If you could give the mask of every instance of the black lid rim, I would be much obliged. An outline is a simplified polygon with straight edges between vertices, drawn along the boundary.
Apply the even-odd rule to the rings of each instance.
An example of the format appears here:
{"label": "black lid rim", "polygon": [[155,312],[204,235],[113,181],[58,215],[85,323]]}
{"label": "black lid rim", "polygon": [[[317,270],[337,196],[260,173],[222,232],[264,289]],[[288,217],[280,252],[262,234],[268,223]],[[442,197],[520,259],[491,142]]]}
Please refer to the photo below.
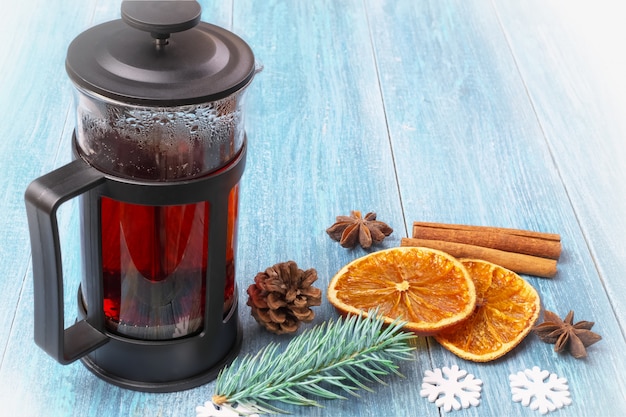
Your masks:
{"label": "black lid rim", "polygon": [[[256,72],[254,55],[248,44],[235,34],[221,27],[201,22],[194,28],[182,33],[186,42],[164,46],[171,49],[172,55],[166,67],[158,67],[163,63],[161,56],[153,61],[151,54],[137,61],[137,53],[146,55],[146,48],[151,51],[152,40],[147,33],[129,27],[120,20],[114,20],[95,26],[80,34],[69,46],[65,64],[68,75],[77,87],[109,99],[128,104],[165,107],[191,105],[223,99],[245,88],[252,80]],[[111,36],[131,40],[131,45],[119,45]],[[126,68],[136,71],[126,76]],[[178,62],[180,50],[184,55],[182,60]],[[171,65],[177,70],[172,74]],[[129,47],[140,47],[136,51]],[[177,68],[184,69],[179,74]],[[165,71],[161,76],[159,71]]]}
{"label": "black lid rim", "polygon": [[182,98],[165,97],[161,98],[149,97],[136,95],[122,94],[101,88],[77,76],[66,64],[66,68],[72,82],[81,89],[87,92],[95,94],[111,100],[126,104],[133,105],[151,107],[175,107],[189,105],[196,105],[209,102],[214,102],[228,97],[240,91],[245,89],[252,80],[255,74],[254,70],[244,79],[238,84],[229,89],[225,89],[217,93],[213,94],[193,96]]}

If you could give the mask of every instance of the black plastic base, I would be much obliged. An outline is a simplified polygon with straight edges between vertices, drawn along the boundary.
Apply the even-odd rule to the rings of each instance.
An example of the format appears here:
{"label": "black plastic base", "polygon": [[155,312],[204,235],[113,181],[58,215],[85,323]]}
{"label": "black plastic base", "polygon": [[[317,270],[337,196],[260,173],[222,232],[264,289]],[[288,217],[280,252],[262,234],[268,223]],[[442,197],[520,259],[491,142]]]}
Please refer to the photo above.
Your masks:
{"label": "black plastic base", "polygon": [[111,373],[97,365],[89,356],[81,358],[81,361],[87,369],[98,377],[107,382],[122,388],[143,392],[162,393],[181,391],[194,388],[203,385],[212,381],[217,377],[222,368],[230,364],[238,356],[242,342],[242,332],[241,325],[238,323],[235,344],[231,349],[227,356],[213,366],[197,375],[180,380],[160,382],[149,382],[127,379]]}
{"label": "black plastic base", "polygon": [[[232,362],[239,353],[242,342],[242,328],[238,319],[238,304],[235,290],[235,300],[226,318],[217,325],[210,334],[204,331],[197,335],[169,340],[151,341],[128,338],[106,331],[108,341],[81,359],[86,368],[100,378],[119,387],[139,391],[160,393],[180,391],[193,388],[209,382],[216,378],[221,369]],[[86,316],[79,288],[79,316]]]}

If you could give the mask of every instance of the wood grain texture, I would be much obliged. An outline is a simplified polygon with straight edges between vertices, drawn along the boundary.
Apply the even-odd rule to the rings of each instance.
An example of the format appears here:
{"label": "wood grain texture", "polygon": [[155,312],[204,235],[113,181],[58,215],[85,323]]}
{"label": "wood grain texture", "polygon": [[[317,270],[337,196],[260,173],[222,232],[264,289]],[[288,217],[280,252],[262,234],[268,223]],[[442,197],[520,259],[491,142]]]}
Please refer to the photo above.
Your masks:
{"label": "wood grain texture", "polygon": [[[2,239],[0,246],[0,258],[3,262],[0,292],[3,296],[3,301],[0,305],[0,314],[8,320],[9,325],[0,328],[0,352],[4,352],[8,338],[15,329],[9,324],[15,324],[13,319],[29,267],[30,251],[24,206],[23,194],[29,181],[50,170],[61,161],[67,161],[70,157],[67,149],[60,149],[68,119],[71,102],[71,93],[67,79],[63,72],[66,45],[81,29],[89,26],[89,19],[93,12],[94,2],[84,2],[84,7],[76,13],[69,4],[56,8],[47,2],[33,1],[26,7],[11,8],[11,14],[2,16],[2,37],[13,45],[1,58],[2,77],[0,77],[0,115],[3,128],[3,138],[0,142],[1,168],[7,175],[0,185],[0,235]],[[50,25],[46,20],[57,12],[68,15],[67,24],[56,27]],[[51,69],[61,67],[61,71]],[[21,325],[30,323],[31,319]]]}
{"label": "wood grain texture", "polygon": [[[626,183],[623,179],[626,174],[626,83],[623,76],[626,69],[626,53],[620,45],[625,33],[614,2],[600,0],[592,5],[582,1],[564,2],[555,0],[545,10],[543,5],[537,7],[541,12],[529,17],[529,11],[536,7],[521,7],[505,1],[496,1],[497,9],[521,74],[524,78],[534,107],[588,244],[621,325],[622,334],[626,334],[626,281],[617,277],[622,276],[626,262],[626,247],[623,242],[626,231]],[[538,34],[531,37],[527,33]]]}
{"label": "wood grain texture", "polygon": [[[241,205],[250,209],[241,211],[238,273],[243,293],[258,272],[275,263],[293,259],[302,268],[316,267],[319,278],[316,285],[325,290],[331,277],[347,262],[368,252],[361,249],[345,250],[324,233],[340,214],[348,215],[351,210],[375,211],[380,219],[392,225],[396,230],[381,247],[399,246],[399,238],[406,235],[394,171],[385,168],[393,165],[366,15],[361,0],[299,2],[238,0],[235,4],[234,30],[248,40],[264,68],[251,88],[248,103],[247,127],[250,155],[242,183],[243,187]],[[395,380],[390,387],[375,388],[380,406],[397,415],[409,415],[414,412],[428,416],[437,411],[420,401],[414,410],[395,403],[391,392],[408,381]],[[324,402],[335,416],[375,415],[378,411],[365,401]],[[271,340],[246,316],[244,349],[256,351]],[[337,315],[328,302],[317,310],[314,324]],[[313,416],[328,415],[329,409],[292,409],[296,414]]]}
{"label": "wood grain texture", "polygon": [[[617,57],[604,52],[601,62],[592,62],[582,46],[598,49],[618,27],[605,0],[592,9],[575,0],[573,9],[559,0],[546,4],[533,0],[522,5],[496,0],[386,0],[306,1],[202,0],[203,20],[232,29],[250,44],[264,69],[249,87],[246,116],[249,153],[241,190],[237,271],[244,340],[241,354],[254,353],[271,341],[288,342],[290,336],[270,336],[250,318],[245,291],[257,272],[280,261],[295,260],[301,268],[317,268],[321,289],[342,266],[368,251],[343,249],[323,232],[337,216],[355,210],[374,211],[395,230],[380,248],[399,246],[401,237],[409,237],[413,220],[508,227],[560,233],[563,247],[557,276],[551,280],[526,277],[541,295],[543,306],[563,316],[574,308],[577,320],[597,321],[594,330],[603,336],[584,361],[558,355],[532,335],[510,354],[493,363],[475,364],[460,360],[430,339],[420,337],[415,362],[401,365],[406,378],[388,378],[389,385],[347,401],[324,401],[325,408],[288,408],[299,416],[438,416],[443,412],[418,394],[425,370],[457,364],[484,381],[480,406],[454,412],[455,416],[534,416],[538,413],[511,401],[507,375],[537,365],[569,379],[573,404],[549,416],[626,415],[626,399],[624,321],[625,201],[624,98]],[[29,181],[69,161],[69,143],[74,121],[71,86],[63,67],[67,44],[86,27],[118,17],[120,0],[50,2],[23,0],[0,15],[0,32],[7,51],[0,55],[0,124],[3,128],[0,155],[5,180],[0,182],[1,315],[8,324],[0,328],[0,409],[5,416],[195,416],[195,408],[212,396],[213,383],[180,393],[148,394],[120,389],[97,379],[79,363],[61,367],[34,345],[32,336],[33,302],[28,235],[22,195]],[[64,256],[66,324],[76,315],[75,296],[80,277],[77,208],[67,203],[60,212]],[[575,30],[582,18],[571,11],[585,10],[595,23],[609,22],[599,33]],[[337,315],[328,303],[323,303],[313,325]],[[606,63],[615,64],[610,81],[602,75]]]}
{"label": "wood grain texture", "polygon": [[[493,29],[501,24],[490,2],[433,2],[426,5],[419,2],[371,2],[368,6],[382,89],[406,221],[433,221],[520,228],[550,232],[558,231],[563,237],[563,250],[557,275],[553,280],[528,279],[541,295],[544,307],[563,315],[574,308],[578,318],[598,321],[597,331],[606,336],[605,343],[585,362],[555,356],[550,347],[531,336],[517,349],[493,367],[467,365],[468,370],[483,379],[491,397],[507,398],[510,394],[507,384],[500,382],[507,371],[514,372],[516,367],[536,365],[570,377],[573,397],[585,399],[573,404],[564,413],[576,415],[595,414],[607,405],[597,396],[588,394],[589,387],[601,386],[617,398],[624,398],[623,377],[618,370],[625,369],[622,358],[615,358],[621,364],[608,380],[602,354],[624,349],[624,339],[581,231],[543,131],[543,127],[537,119],[506,37]],[[489,410],[468,410],[467,414],[512,415],[525,412],[512,402],[492,403],[485,400],[481,406]],[[434,344],[431,348],[431,358],[436,366],[454,361],[454,357]],[[619,415],[624,412],[621,404],[613,410],[607,409],[607,414]],[[540,36],[527,30],[526,37]],[[530,21],[534,13],[528,12],[524,16]],[[557,101],[545,104],[558,107]]]}

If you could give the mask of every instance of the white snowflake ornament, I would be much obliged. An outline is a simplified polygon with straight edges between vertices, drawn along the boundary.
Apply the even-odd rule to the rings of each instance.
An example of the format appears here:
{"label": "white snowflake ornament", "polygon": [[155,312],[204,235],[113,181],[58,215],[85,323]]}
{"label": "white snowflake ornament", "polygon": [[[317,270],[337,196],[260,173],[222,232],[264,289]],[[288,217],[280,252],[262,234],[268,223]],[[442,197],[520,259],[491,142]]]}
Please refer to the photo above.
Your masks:
{"label": "white snowflake ornament", "polygon": [[443,407],[446,412],[457,410],[471,406],[478,406],[480,402],[480,396],[482,381],[469,374],[464,370],[460,370],[456,364],[449,368],[445,367],[442,369],[437,368],[433,371],[426,371],[423,380],[420,396],[424,397],[428,397],[428,401],[435,402],[436,407]]}
{"label": "white snowflake ornament", "polygon": [[542,415],[571,404],[571,400],[567,380],[547,371],[535,366],[530,370],[528,369],[509,376],[513,402],[520,402],[524,406],[529,406],[533,410],[538,410]]}
{"label": "white snowflake ornament", "polygon": [[256,417],[260,417],[259,414],[252,414],[252,411],[242,405],[239,405],[235,407],[232,407],[228,405],[219,406],[215,405],[212,401],[206,401],[203,406],[196,406],[196,417],[237,417],[241,416]]}

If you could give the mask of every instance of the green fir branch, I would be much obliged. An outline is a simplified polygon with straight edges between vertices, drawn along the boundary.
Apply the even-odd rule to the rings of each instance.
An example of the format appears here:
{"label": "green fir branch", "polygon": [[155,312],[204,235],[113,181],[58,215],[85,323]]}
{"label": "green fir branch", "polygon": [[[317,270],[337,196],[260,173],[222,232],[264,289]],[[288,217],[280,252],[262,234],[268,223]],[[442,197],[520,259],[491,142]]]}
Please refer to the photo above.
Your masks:
{"label": "green fir branch", "polygon": [[269,403],[274,402],[306,406],[321,406],[313,397],[324,399],[347,399],[342,395],[336,393],[333,389],[358,397],[358,390],[374,391],[365,384],[374,383],[386,384],[381,377],[391,374],[400,375],[396,362],[413,359],[411,340],[415,335],[401,331],[404,323],[397,321],[386,327],[374,309],[366,314],[328,321],[303,332],[290,341],[282,353],[278,353],[278,344],[274,343],[267,345],[254,356],[248,355],[237,359],[229,366],[223,369],[217,377],[213,402],[231,409],[236,404],[242,405],[252,413],[287,413]]}

